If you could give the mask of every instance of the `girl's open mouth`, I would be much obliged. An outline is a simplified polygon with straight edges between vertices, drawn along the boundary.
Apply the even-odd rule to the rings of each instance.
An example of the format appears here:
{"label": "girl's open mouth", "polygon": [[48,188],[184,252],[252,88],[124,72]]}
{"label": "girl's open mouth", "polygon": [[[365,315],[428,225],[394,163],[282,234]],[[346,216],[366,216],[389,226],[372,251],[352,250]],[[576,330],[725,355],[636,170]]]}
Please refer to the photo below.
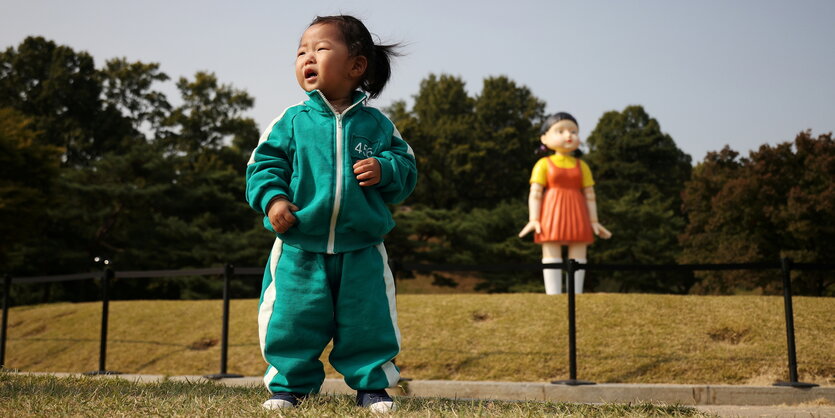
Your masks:
{"label": "girl's open mouth", "polygon": [[313,78],[317,77],[318,73],[315,71],[311,69],[308,69],[304,71],[304,76],[306,80],[309,80]]}

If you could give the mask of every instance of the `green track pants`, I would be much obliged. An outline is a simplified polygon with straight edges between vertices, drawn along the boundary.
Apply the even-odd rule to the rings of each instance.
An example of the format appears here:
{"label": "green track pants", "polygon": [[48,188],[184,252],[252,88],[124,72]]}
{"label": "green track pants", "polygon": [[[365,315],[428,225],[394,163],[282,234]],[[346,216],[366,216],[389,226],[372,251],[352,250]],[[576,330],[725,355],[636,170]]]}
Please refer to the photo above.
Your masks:
{"label": "green track pants", "polygon": [[385,248],[382,244],[351,252],[335,254],[311,253],[287,245],[276,239],[265,270],[258,315],[259,335],[262,354],[268,365],[263,381],[271,392],[317,393],[326,375],[319,357],[332,338],[333,348],[328,359],[334,368],[343,375],[347,384],[355,390],[375,390],[393,386],[399,381],[399,371],[392,361],[399,352],[401,339],[397,324],[393,276],[388,266]]}

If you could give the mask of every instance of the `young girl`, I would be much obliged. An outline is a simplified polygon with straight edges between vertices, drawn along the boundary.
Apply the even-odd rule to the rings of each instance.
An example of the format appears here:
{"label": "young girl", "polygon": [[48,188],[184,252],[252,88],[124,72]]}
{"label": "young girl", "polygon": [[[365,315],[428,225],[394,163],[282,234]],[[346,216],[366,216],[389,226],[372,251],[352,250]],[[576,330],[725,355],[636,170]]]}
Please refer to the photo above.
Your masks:
{"label": "young girl", "polygon": [[302,35],[296,57],[295,73],[298,83],[307,93],[309,99],[284,111],[264,133],[247,166],[247,200],[253,208],[265,215],[264,226],[277,234],[265,271],[259,307],[259,337],[263,356],[268,366],[263,380],[273,396],[263,404],[268,409],[293,407],[306,396],[318,392],[325,376],[319,357],[331,339],[334,344],[328,360],[356,392],[358,405],[382,412],[395,408],[385,389],[398,383],[399,371],[392,361],[399,352],[401,339],[397,324],[393,279],[382,240],[395,224],[387,205],[403,201],[414,189],[417,176],[414,154],[392,123],[377,109],[365,106],[366,96],[376,97],[388,82],[393,46],[375,45],[364,24],[351,16],[317,17]]}
{"label": "young girl", "polygon": [[[580,146],[577,120],[568,113],[561,112],[548,117],[543,125],[541,141],[547,148],[556,151],[553,155],[540,159],[534,167],[530,181],[531,185],[529,199],[529,222],[518,235],[521,237],[535,230],[535,242],[542,244],[543,263],[562,263],[562,246],[568,246],[568,257],[582,263],[586,263],[587,246],[593,242],[593,233],[605,239],[611,238],[611,233],[598,222],[592,175],[586,163],[569,155]],[[560,269],[543,269],[546,294],[562,294],[562,273]],[[575,293],[582,293],[585,270],[575,271]]]}

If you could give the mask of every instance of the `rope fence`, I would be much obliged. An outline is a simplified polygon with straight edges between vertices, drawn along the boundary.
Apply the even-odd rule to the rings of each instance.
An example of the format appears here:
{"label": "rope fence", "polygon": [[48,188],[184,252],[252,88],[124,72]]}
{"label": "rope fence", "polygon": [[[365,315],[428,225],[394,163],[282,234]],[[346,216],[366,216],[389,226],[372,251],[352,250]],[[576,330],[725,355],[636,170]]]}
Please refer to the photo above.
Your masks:
{"label": "rope fence", "polygon": [[[533,264],[503,264],[481,265],[405,263],[391,261],[394,273],[407,271],[426,272],[458,271],[479,272],[539,271],[546,269],[560,268],[567,272],[569,373],[569,379],[553,381],[554,384],[587,385],[595,383],[577,379],[576,342],[576,316],[574,275],[578,270],[597,271],[679,271],[684,272],[742,270],[780,270],[782,275],[789,375],[789,381],[775,383],[775,385],[802,388],[814,387],[818,385],[798,381],[791,285],[791,271],[822,271],[835,270],[835,264],[819,263],[794,263],[790,258],[783,258],[778,262],[766,263],[690,264],[656,264],[652,265],[616,264],[583,264],[571,259],[561,263]],[[223,267],[180,270],[115,271],[108,267],[101,271],[62,275],[23,277],[4,276],[3,291],[3,312],[0,327],[0,369],[5,368],[5,358],[11,285],[62,282],[80,280],[101,280],[101,297],[102,303],[99,369],[84,374],[119,374],[106,369],[107,334],[109,311],[109,286],[114,278],[131,279],[166,278],[188,276],[223,276],[223,304],[220,373],[204,376],[211,379],[242,377],[242,375],[227,373],[229,310],[230,295],[229,284],[234,277],[263,276],[264,267],[245,267],[237,268],[230,263]]]}

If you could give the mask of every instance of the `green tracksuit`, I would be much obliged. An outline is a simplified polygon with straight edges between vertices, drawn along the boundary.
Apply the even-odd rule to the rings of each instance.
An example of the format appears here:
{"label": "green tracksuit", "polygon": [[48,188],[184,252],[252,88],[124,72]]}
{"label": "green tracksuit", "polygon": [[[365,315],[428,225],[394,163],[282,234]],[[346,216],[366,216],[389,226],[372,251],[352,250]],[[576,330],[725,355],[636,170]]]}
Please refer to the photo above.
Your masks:
{"label": "green tracksuit", "polygon": [[[247,166],[247,200],[259,213],[264,213],[272,199],[283,196],[298,206],[296,225],[276,237],[265,271],[259,308],[259,334],[262,353],[268,365],[264,380],[270,391],[317,393],[325,376],[319,356],[332,338],[334,343],[329,360],[336,370],[343,374],[348,385],[357,390],[381,389],[396,384],[400,373],[391,360],[399,353],[400,341],[394,297],[394,284],[382,240],[395,224],[387,205],[404,200],[414,189],[417,176],[414,154],[391,122],[378,110],[364,105],[365,95],[355,91],[353,105],[337,115],[320,91],[308,92],[309,100],[285,110],[264,133]],[[380,161],[382,174],[380,183],[369,187],[360,187],[351,168],[355,161],[371,157]],[[266,216],[264,226],[274,232]]]}

